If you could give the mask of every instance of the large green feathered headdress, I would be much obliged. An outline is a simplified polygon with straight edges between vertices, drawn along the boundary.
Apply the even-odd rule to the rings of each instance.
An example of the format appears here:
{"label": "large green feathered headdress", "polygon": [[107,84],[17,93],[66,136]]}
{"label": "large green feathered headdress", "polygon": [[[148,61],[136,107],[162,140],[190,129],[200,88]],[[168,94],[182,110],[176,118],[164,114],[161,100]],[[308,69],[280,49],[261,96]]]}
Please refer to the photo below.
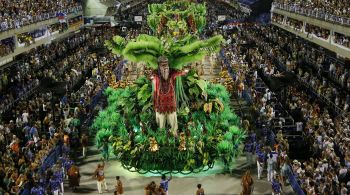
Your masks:
{"label": "large green feathered headdress", "polygon": [[205,40],[200,40],[190,35],[187,36],[181,40],[168,39],[164,38],[161,41],[158,37],[142,34],[136,38],[127,43],[125,39],[119,36],[116,36],[111,40],[106,41],[106,46],[115,54],[121,55],[130,61],[138,63],[139,62],[143,62],[147,63],[148,67],[154,69],[158,68],[157,60],[159,56],[164,56],[168,57],[169,61],[170,68],[180,70],[185,66],[193,62],[202,60],[204,56],[210,54],[214,52],[218,52],[223,39],[221,35],[213,37],[209,39]]}

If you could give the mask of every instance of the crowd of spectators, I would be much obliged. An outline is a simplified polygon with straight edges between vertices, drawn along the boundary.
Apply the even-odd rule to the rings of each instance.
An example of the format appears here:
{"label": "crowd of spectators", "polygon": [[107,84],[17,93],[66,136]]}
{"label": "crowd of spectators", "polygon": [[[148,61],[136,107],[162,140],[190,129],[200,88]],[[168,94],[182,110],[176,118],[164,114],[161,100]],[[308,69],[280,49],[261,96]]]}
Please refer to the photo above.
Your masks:
{"label": "crowd of spectators", "polygon": [[57,32],[61,33],[68,29],[68,27],[67,23],[55,23],[57,24],[50,25],[48,29],[51,35],[53,32],[59,31]]}
{"label": "crowd of spectators", "polygon": [[271,20],[274,22],[281,24],[285,23],[284,22],[284,16],[280,14],[273,13],[272,16]]}
{"label": "crowd of spectators", "polygon": [[[207,7],[207,25],[209,29],[213,29],[217,27],[218,27],[218,16],[220,15],[224,15],[226,21],[235,22],[239,22],[244,20],[247,16],[247,14],[225,2],[217,1],[214,2],[209,0],[202,0],[200,1],[196,1],[201,3],[205,2]],[[147,6],[146,6],[142,3],[135,6],[131,9],[128,9],[121,14],[117,14],[117,16],[120,20],[125,21],[134,21],[134,16],[142,16],[144,21],[146,20],[148,12]],[[148,0],[147,3],[162,3],[162,1],[158,0]]]}
{"label": "crowd of spectators", "polygon": [[[33,78],[38,81],[43,78],[51,78],[57,81],[66,81],[66,83],[75,83],[82,78],[85,82],[78,91],[72,91],[72,85],[65,88],[66,93],[61,99],[53,98],[53,92],[35,93],[31,96],[18,101],[10,113],[4,113],[7,115],[0,125],[0,129],[1,161],[0,173],[1,179],[0,190],[2,194],[16,194],[24,190],[33,194],[40,192],[49,193],[58,190],[63,193],[64,189],[59,186],[63,178],[55,175],[56,169],[50,169],[44,173],[40,171],[43,162],[52,149],[60,143],[64,143],[62,149],[65,154],[72,154],[73,157],[78,156],[76,152],[80,144],[80,137],[83,133],[82,127],[84,123],[88,123],[88,119],[92,116],[93,108],[97,104],[95,97],[101,94],[101,90],[113,74],[112,70],[120,62],[118,57],[108,53],[100,55],[88,51],[95,46],[100,46],[115,33],[115,29],[94,29],[84,30],[58,43],[53,43],[40,50],[33,51],[29,54],[30,58],[17,67],[19,72],[17,77],[7,76],[14,80],[9,83],[2,83],[5,90],[14,91],[10,88],[25,81],[20,78],[25,77]],[[67,170],[72,163],[68,157],[63,157],[59,164]]]}
{"label": "crowd of spectators", "polygon": [[[113,31],[103,32],[103,29],[98,30],[84,30],[81,32],[62,41],[53,43],[30,51],[28,57],[15,66],[16,71],[3,72],[2,75],[1,89],[2,98],[0,106],[2,112],[6,111],[17,101],[24,95],[33,90],[37,86],[42,78],[50,78],[57,82],[67,82],[67,88],[72,87],[77,78],[86,74],[86,70],[91,66],[85,58],[85,53],[92,49],[91,44],[95,47],[101,45],[105,39],[113,35]],[[56,64],[53,67],[52,64]]]}
{"label": "crowd of spectators", "polygon": [[328,40],[328,39],[330,35],[330,30],[324,29],[320,27],[309,24],[306,24],[305,30],[308,34],[312,34],[318,37],[318,38],[322,38],[323,39]]}
{"label": "crowd of spectators", "polygon": [[342,34],[335,32],[334,38],[334,42],[337,44],[344,46],[348,48],[350,48],[350,37],[348,36],[346,36]]}
{"label": "crowd of spectators", "polygon": [[306,33],[307,37],[311,38],[314,36],[320,38],[321,38],[327,41],[331,37],[332,38],[334,43],[341,45],[345,47],[350,48],[349,36],[347,36],[343,34],[335,32],[333,36],[331,36],[330,31],[329,29],[325,29],[317,26],[306,23],[305,28],[305,32],[303,32],[303,22],[301,21],[288,18],[284,21],[284,16],[279,14],[273,13],[272,18],[271,20],[279,24],[287,26],[293,29],[294,31],[299,32]]}
{"label": "crowd of spectators", "polygon": [[74,0],[65,0],[54,2],[47,0],[41,0],[36,2],[20,0],[16,1],[6,0],[0,0],[0,27],[1,25],[0,31],[5,31],[16,28],[21,28],[22,26],[41,21],[56,17],[58,13],[63,13],[67,14],[82,10],[82,5],[81,7],[80,1]]}
{"label": "crowd of spectators", "polygon": [[247,16],[247,14],[236,8],[231,6],[224,2],[216,1],[205,0],[204,2],[206,3],[207,9],[207,22],[208,26],[210,26],[217,23],[218,17],[219,15],[223,15],[226,17],[225,20],[233,22],[240,22],[244,20]]}
{"label": "crowd of spectators", "polygon": [[[346,97],[346,91],[348,91],[350,86],[349,69],[343,64],[338,66],[338,82],[335,83],[328,79],[328,75],[333,75],[335,71],[333,58],[329,57],[327,53],[323,52],[321,56],[313,47],[306,48],[307,44],[301,40],[294,39],[293,35],[287,33],[276,28],[263,28],[259,29],[262,34],[254,36],[260,36],[261,39],[265,39],[265,41],[258,43],[261,45],[267,50],[270,55],[272,55],[284,69],[288,67],[293,67],[293,72],[298,76],[299,80],[305,83],[318,96],[323,99],[329,104],[333,105],[336,110],[340,109],[343,112],[348,112],[349,108]],[[306,65],[310,64],[310,61],[312,65],[308,69]],[[265,36],[264,32],[270,35],[269,36]],[[331,72],[328,71],[328,66],[331,70]],[[316,72],[312,70],[316,68]]]}
{"label": "crowd of spectators", "polygon": [[[284,171],[287,170],[289,145],[287,140],[283,138],[281,131],[277,134],[277,140],[274,139],[273,127],[275,119],[278,119],[279,126],[280,130],[286,123],[286,118],[290,117],[280,105],[277,95],[268,88],[263,82],[258,73],[260,69],[267,76],[278,74],[278,70],[274,70],[273,64],[266,57],[263,53],[256,48],[246,47],[251,43],[244,33],[238,32],[229,38],[233,43],[225,47],[224,58],[226,62],[224,67],[227,68],[234,80],[235,89],[239,89],[243,82],[244,87],[243,90],[247,93],[245,99],[252,104],[253,112],[253,116],[242,119],[242,126],[247,132],[247,137],[244,149],[247,159],[247,164],[249,167],[257,165],[258,179],[264,178],[263,172],[266,167],[267,171],[267,179],[271,184],[272,191],[276,194],[281,193],[282,189],[281,183],[285,184],[287,176]],[[256,156],[256,162],[252,161],[254,153]],[[260,131],[253,131],[255,130],[262,130]]]}
{"label": "crowd of spectators", "polygon": [[[281,183],[284,184],[284,178],[291,167],[303,191],[307,194],[347,194],[350,187],[350,153],[349,149],[350,139],[349,114],[348,103],[350,99],[349,95],[345,96],[336,96],[334,102],[343,102],[344,106],[343,115],[337,116],[333,115],[330,109],[323,103],[321,99],[315,96],[304,88],[300,82],[305,79],[310,79],[311,72],[306,73],[302,72],[303,74],[300,78],[299,84],[288,87],[286,98],[279,97],[278,101],[282,101],[290,113],[295,113],[298,109],[302,118],[302,125],[301,129],[304,136],[311,146],[312,156],[306,160],[293,160],[289,167],[289,160],[287,157],[288,150],[283,140],[283,134],[278,131],[275,142],[283,149],[269,149],[271,143],[261,151],[266,151],[262,153],[255,150],[257,157],[258,168],[267,164],[268,175],[271,170],[280,172],[281,178]],[[262,70],[264,75],[273,75],[278,76],[282,70],[278,62],[285,49],[289,50],[290,56],[286,54],[287,58],[281,63],[286,66],[286,62],[298,64],[302,58],[311,55],[316,55],[315,59],[322,58],[326,61],[326,53],[322,56],[317,56],[317,52],[310,49],[308,54],[296,45],[301,44],[291,40],[293,35],[280,33],[277,28],[257,26],[243,29],[247,39],[253,41],[260,47],[257,49],[252,49],[244,52],[252,63],[248,63],[254,67],[257,62],[257,67]],[[265,115],[270,112],[263,111],[272,103],[268,100],[270,96],[268,90],[263,93],[262,100],[267,99],[262,103],[268,106],[259,112]],[[328,91],[327,84],[331,82],[325,78],[319,84]],[[291,70],[298,74],[300,70],[291,65]],[[338,91],[330,86],[330,93]],[[276,43],[282,43],[282,47],[276,46]],[[316,82],[311,80],[304,80],[309,83]],[[252,148],[247,147],[249,152],[253,152]],[[274,159],[276,155],[277,159],[277,165]],[[267,176],[270,181],[271,176]],[[323,90],[319,93],[325,93]]]}
{"label": "crowd of spectators", "polygon": [[[67,29],[68,27],[67,23],[57,23],[48,27],[44,27],[31,32],[22,33],[17,35],[17,42],[18,46],[28,46],[35,43],[35,39],[46,36],[50,35],[52,32],[59,31],[59,34],[60,33]],[[6,56],[14,52],[15,48],[14,38],[13,37],[9,37],[0,41],[0,57]],[[70,25],[74,25],[78,22],[81,21],[81,16],[76,18],[72,18],[69,22]]]}
{"label": "crowd of spectators", "polygon": [[314,11],[325,14],[330,14],[338,16],[350,18],[350,2],[347,0],[315,0],[311,1],[293,0],[275,0],[274,2],[279,4],[292,6],[298,9],[302,9],[307,10]]}
{"label": "crowd of spectators", "polygon": [[[69,26],[73,26],[79,24],[81,24],[82,20],[83,22],[83,17],[81,14],[80,16],[73,18],[72,18],[68,20]],[[65,23],[64,23],[64,24],[68,25]]]}
{"label": "crowd of spectators", "polygon": [[14,52],[15,45],[14,42],[13,37],[9,37],[11,38],[4,39],[0,41],[0,57],[2,57],[10,54]]}
{"label": "crowd of spectators", "polygon": [[279,14],[273,13],[272,17],[272,21],[282,25],[285,25],[293,29],[294,31],[301,32],[303,31],[303,22],[301,21],[290,18],[287,17],[286,20],[284,16]]}
{"label": "crowd of spectators", "polygon": [[[244,80],[244,88],[253,100],[253,108],[259,114],[254,117],[255,127],[262,132],[254,132],[252,127],[246,128],[248,135],[244,150],[247,156],[248,165],[253,165],[253,154],[256,154],[258,173],[258,178],[262,178],[265,166],[267,171],[267,178],[272,184],[272,190],[277,194],[281,192],[281,186],[286,185],[286,178],[290,179],[290,173],[294,173],[298,183],[305,194],[347,194],[350,187],[350,155],[349,146],[350,142],[349,109],[350,97],[343,90],[347,90],[348,70],[342,59],[337,59],[324,51],[316,49],[301,40],[295,39],[294,35],[270,26],[244,26],[242,30],[227,38],[233,43],[226,47],[225,55],[231,70],[237,89],[241,80]],[[291,113],[299,113],[300,117],[295,118],[296,122],[294,130],[301,131],[305,141],[309,143],[312,153],[311,158],[290,161],[288,155],[290,147],[284,134],[289,134],[286,130],[287,118],[296,117]],[[263,76],[267,78],[283,76],[284,71],[289,71],[299,77],[299,81],[292,86],[288,87],[285,95],[276,95],[265,84],[261,85],[262,80],[258,77]],[[311,84],[319,95],[323,95],[342,109],[342,115],[334,115],[330,106],[326,106],[319,96],[315,96],[303,86],[302,82]],[[301,68],[301,63],[304,67],[306,62],[317,71]],[[273,128],[275,120],[279,127]],[[243,120],[243,126],[250,125]],[[338,75],[341,79],[333,81]],[[274,129],[274,133],[269,132]],[[258,139],[256,134],[260,135]]]}
{"label": "crowd of spectators", "polygon": [[26,33],[24,33],[17,35],[18,44],[24,44],[24,46],[28,46],[32,44],[35,44],[35,38],[32,33],[28,32]]}
{"label": "crowd of spectators", "polygon": [[293,29],[297,31],[301,31],[303,28],[303,22],[301,21],[290,18],[287,18],[286,23],[286,25],[293,27]]}
{"label": "crowd of spectators", "polygon": [[350,70],[347,66],[348,61],[347,61],[343,59],[338,59],[331,56],[328,56],[325,52],[311,47],[308,47],[302,51],[302,59],[314,68],[318,74],[318,75],[322,75],[327,77],[335,83],[342,87],[343,89],[348,90],[350,89],[349,70]]}

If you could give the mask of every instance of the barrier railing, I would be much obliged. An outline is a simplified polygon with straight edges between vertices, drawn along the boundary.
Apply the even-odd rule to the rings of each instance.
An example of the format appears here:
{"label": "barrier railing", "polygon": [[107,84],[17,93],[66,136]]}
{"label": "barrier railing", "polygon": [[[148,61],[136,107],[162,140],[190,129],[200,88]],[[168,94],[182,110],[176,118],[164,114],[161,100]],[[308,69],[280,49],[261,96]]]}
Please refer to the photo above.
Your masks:
{"label": "barrier railing", "polygon": [[56,147],[52,149],[43,162],[39,170],[39,173],[42,174],[48,169],[52,167],[62,155],[62,143],[58,143]]}
{"label": "barrier railing", "polygon": [[276,8],[284,10],[302,15],[319,19],[326,21],[342,24],[340,25],[349,25],[350,27],[350,18],[338,16],[326,13],[313,9],[303,8],[297,5],[294,5],[282,4],[274,2],[272,5],[272,11],[275,7]]}
{"label": "barrier railing", "polygon": [[[62,142],[59,142],[50,152],[43,161],[41,166],[38,171],[39,175],[42,177],[45,175],[44,172],[53,166],[62,155]],[[20,190],[18,193],[18,194],[22,195],[26,195],[31,194],[30,190],[31,190],[28,186],[24,185]],[[42,178],[43,181],[45,181],[45,178]],[[47,185],[44,183],[40,184],[43,185]]]}
{"label": "barrier railing", "polygon": [[296,177],[295,176],[291,168],[289,167],[288,171],[287,172],[287,177],[290,184],[294,191],[297,195],[305,195],[304,191],[303,190],[299,184]]}
{"label": "barrier railing", "polygon": [[[90,104],[88,104],[90,110],[93,110],[97,105],[101,99],[101,98],[103,95],[104,90],[108,87],[108,83],[104,83],[103,87],[91,98],[91,100]],[[94,117],[93,113],[90,113],[86,119],[85,119],[83,123],[85,124],[83,125],[89,126],[91,125],[93,120],[93,115]]]}

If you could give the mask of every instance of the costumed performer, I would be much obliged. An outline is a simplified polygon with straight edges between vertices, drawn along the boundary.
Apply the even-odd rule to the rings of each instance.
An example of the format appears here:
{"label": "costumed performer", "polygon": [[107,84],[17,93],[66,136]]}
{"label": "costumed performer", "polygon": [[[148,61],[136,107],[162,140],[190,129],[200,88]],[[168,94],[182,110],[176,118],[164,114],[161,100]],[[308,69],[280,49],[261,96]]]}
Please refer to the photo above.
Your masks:
{"label": "costumed performer", "polygon": [[188,70],[183,71],[181,72],[169,69],[169,66],[167,57],[162,56],[158,58],[158,63],[159,67],[157,72],[151,77],[154,86],[153,97],[154,108],[156,112],[156,121],[160,129],[165,127],[167,123],[171,126],[171,131],[176,137],[177,135],[178,126],[176,109],[177,107],[176,102],[175,89],[175,85],[176,77],[184,75],[188,73]]}

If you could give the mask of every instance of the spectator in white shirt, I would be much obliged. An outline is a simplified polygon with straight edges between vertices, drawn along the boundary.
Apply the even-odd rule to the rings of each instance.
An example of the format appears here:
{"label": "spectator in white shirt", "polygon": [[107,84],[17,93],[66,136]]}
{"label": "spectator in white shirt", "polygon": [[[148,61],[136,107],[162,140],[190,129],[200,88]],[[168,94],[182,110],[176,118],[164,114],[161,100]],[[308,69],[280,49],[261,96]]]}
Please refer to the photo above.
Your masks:
{"label": "spectator in white shirt", "polygon": [[29,121],[29,112],[28,114],[27,110],[24,110],[22,114],[22,120],[24,124],[27,124]]}

